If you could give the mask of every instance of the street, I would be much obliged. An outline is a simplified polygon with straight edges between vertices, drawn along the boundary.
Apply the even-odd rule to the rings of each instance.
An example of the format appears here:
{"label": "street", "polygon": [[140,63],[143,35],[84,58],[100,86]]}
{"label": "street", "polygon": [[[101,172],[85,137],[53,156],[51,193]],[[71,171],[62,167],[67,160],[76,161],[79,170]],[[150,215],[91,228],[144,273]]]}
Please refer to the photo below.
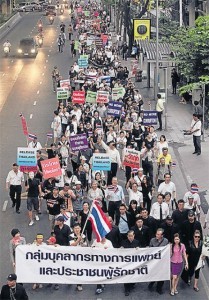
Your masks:
{"label": "street", "polygon": [[[17,147],[26,147],[26,139],[22,132],[19,114],[22,113],[27,120],[29,132],[38,136],[38,140],[44,147],[47,132],[51,132],[50,125],[53,119],[53,112],[56,108],[57,104],[56,96],[53,91],[52,86],[51,73],[54,66],[58,67],[63,79],[67,79],[69,69],[73,62],[70,53],[70,45],[68,39],[63,53],[58,52],[56,40],[59,32],[59,26],[62,20],[68,27],[68,11],[66,10],[64,15],[55,17],[54,23],[50,26],[47,18],[40,12],[23,14],[21,21],[10,32],[7,36],[12,45],[10,56],[5,58],[2,50],[0,57],[0,171],[1,206],[0,215],[1,224],[0,239],[0,285],[5,284],[7,275],[13,271],[9,256],[9,245],[11,228],[18,228],[28,243],[32,243],[38,232],[43,233],[46,240],[50,234],[45,204],[43,203],[42,215],[40,215],[40,221],[35,223],[34,226],[28,227],[28,219],[26,205],[26,201],[22,200],[21,212],[18,216],[13,209],[5,187],[5,179],[12,165],[16,160]],[[179,144],[183,142],[175,135],[175,129],[180,130],[182,126],[190,127],[191,115],[185,107],[174,110],[174,102],[169,104],[170,109],[169,116],[169,129],[168,136],[170,151],[177,164],[172,178],[177,187],[177,199],[181,199],[188,188],[189,179],[199,181],[201,190],[207,195],[207,189],[209,173],[208,162],[208,139],[203,146],[203,155],[195,161],[191,154],[193,145],[188,141],[180,148]],[[75,286],[62,285],[58,291],[45,286],[41,289],[33,291],[32,285],[25,285],[30,300],[39,300],[47,296],[51,299],[65,300],[70,299],[99,299],[125,299],[122,285],[106,286],[105,291],[100,295],[95,295],[96,286],[84,286],[81,292],[75,291]],[[20,38],[37,35],[37,22],[41,17],[43,22],[44,43],[35,59],[31,58],[20,59],[15,57]],[[197,299],[205,300],[209,299],[209,285],[208,266],[206,265],[202,272],[198,293],[181,281],[176,299]],[[128,299],[136,299],[170,299],[169,290],[169,282],[165,282],[164,295],[160,296],[155,291],[149,292],[146,283],[138,283],[134,291]],[[181,114],[182,123],[173,122],[171,111],[176,115]],[[124,171],[119,171],[119,184],[124,185],[125,181]],[[207,213],[207,202],[203,200],[204,213]],[[1,43],[2,46],[5,39]]]}

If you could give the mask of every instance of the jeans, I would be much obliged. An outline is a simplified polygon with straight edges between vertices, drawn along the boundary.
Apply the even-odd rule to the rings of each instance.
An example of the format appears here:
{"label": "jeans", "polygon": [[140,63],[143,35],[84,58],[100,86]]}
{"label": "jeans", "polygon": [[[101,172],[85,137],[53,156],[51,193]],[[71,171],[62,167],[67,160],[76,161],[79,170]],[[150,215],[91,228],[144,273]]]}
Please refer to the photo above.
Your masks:
{"label": "jeans", "polygon": [[16,211],[19,211],[21,203],[21,193],[22,189],[21,185],[10,185],[10,197],[12,201],[14,206],[16,205]]}
{"label": "jeans", "polygon": [[196,154],[197,153],[201,153],[201,136],[194,136],[193,134],[193,141]]}

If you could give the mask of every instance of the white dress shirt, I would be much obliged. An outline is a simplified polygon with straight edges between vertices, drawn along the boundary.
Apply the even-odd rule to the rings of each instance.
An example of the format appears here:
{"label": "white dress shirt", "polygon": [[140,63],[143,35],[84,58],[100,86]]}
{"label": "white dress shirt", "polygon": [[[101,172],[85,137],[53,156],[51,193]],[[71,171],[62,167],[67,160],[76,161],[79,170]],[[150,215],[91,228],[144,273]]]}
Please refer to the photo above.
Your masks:
{"label": "white dress shirt", "polygon": [[[151,216],[156,220],[160,220],[160,204],[157,202],[156,202],[152,204],[150,215]],[[166,218],[169,214],[169,208],[168,206],[164,201],[161,205],[162,209],[162,220],[165,220]]]}
{"label": "white dress shirt", "polygon": [[23,183],[24,181],[23,171],[22,173],[19,169],[17,173],[15,173],[12,169],[8,174],[6,179],[6,183],[9,183],[11,185],[21,185],[22,181]]}
{"label": "white dress shirt", "polygon": [[121,165],[121,161],[119,152],[116,148],[114,149],[113,150],[102,141],[102,146],[106,151],[106,152],[110,157],[112,163],[117,163],[120,168]]}
{"label": "white dress shirt", "polygon": [[140,204],[143,203],[143,194],[139,191],[137,189],[137,192],[135,192],[129,187],[127,190],[129,197],[129,205],[131,200],[136,200],[137,202],[137,206],[138,206],[142,205]]}
{"label": "white dress shirt", "polygon": [[105,195],[108,200],[108,201],[112,201],[115,202],[120,201],[124,202],[125,198],[124,194],[123,189],[121,186],[117,185],[118,189],[116,193],[113,191],[108,190],[108,187],[105,191]]}
{"label": "white dress shirt", "polygon": [[35,142],[35,144],[32,140],[28,145],[28,148],[33,148],[39,150],[43,149],[42,148],[42,144],[41,146],[40,142]]}
{"label": "white dress shirt", "polygon": [[166,183],[164,182],[160,184],[158,189],[158,193],[162,193],[161,194],[165,195],[166,191],[167,192],[171,193],[171,198],[173,201],[174,197],[174,196],[176,192],[176,188],[175,184],[171,181],[168,183]]}

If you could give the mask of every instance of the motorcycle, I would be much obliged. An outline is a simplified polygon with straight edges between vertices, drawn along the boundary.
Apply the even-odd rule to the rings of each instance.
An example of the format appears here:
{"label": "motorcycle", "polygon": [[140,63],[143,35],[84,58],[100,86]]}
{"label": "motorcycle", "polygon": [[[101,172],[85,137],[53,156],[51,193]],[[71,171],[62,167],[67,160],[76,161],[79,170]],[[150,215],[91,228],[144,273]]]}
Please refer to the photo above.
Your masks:
{"label": "motorcycle", "polygon": [[62,8],[61,7],[60,12],[61,15],[64,14],[64,9]]}
{"label": "motorcycle", "polygon": [[40,32],[40,34],[43,30],[43,26],[40,22],[38,25],[38,32]]}
{"label": "motorcycle", "polygon": [[53,16],[49,16],[49,21],[50,25],[52,25],[54,21],[54,17]]}
{"label": "motorcycle", "polygon": [[9,46],[4,46],[3,50],[4,50],[5,57],[8,57],[10,50]]}
{"label": "motorcycle", "polygon": [[43,44],[43,37],[39,36],[38,39],[38,46],[41,48]]}

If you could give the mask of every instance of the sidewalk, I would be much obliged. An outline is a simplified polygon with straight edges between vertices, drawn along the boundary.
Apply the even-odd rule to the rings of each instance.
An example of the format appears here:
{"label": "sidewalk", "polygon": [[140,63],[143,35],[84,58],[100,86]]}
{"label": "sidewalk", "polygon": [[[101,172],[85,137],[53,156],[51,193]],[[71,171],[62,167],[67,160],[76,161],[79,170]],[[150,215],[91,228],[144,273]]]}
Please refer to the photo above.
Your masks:
{"label": "sidewalk", "polygon": [[[179,103],[180,99],[180,96],[171,94],[171,91],[168,91],[168,130],[160,132],[166,135],[170,148],[170,152],[176,164],[173,177],[177,187],[177,198],[183,197],[184,193],[189,189],[191,182],[196,182],[199,187],[199,193],[201,197],[201,204],[204,214],[206,214],[209,207],[209,193],[208,189],[209,167],[209,154],[208,156],[209,143],[208,132],[205,132],[205,142],[202,142],[202,156],[191,155],[194,150],[192,136],[184,136],[181,130],[190,128],[190,126],[192,119],[192,105],[191,103],[184,105]],[[136,82],[135,85],[139,90],[144,99],[144,108],[149,110],[148,101],[151,103],[151,109],[155,109],[156,101],[153,100],[153,88],[146,88],[146,79],[141,82]],[[122,65],[127,66],[131,75],[132,69],[132,59],[130,58],[126,61],[122,61]],[[151,82],[151,86],[153,86],[153,79]],[[163,124],[166,122],[163,118]]]}

